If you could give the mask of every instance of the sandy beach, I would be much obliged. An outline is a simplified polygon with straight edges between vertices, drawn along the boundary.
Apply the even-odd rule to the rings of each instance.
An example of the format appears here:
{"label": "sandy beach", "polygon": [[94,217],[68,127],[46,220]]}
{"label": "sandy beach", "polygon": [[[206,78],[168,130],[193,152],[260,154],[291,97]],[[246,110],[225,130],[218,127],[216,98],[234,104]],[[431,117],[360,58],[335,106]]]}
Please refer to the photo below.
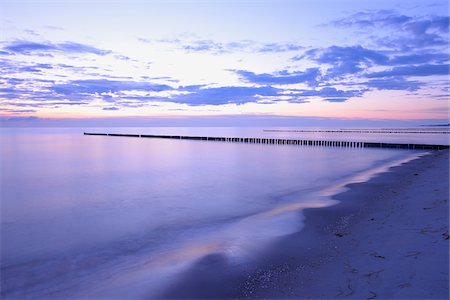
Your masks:
{"label": "sandy beach", "polygon": [[242,298],[294,298],[298,299],[337,298],[382,299],[448,299],[449,291],[449,193],[449,151],[436,151],[397,167],[372,179],[368,182],[350,185],[348,190],[334,197],[342,202],[338,205],[319,209],[309,209],[305,211],[305,226],[302,231],[285,238],[271,248],[261,265],[240,287]]}

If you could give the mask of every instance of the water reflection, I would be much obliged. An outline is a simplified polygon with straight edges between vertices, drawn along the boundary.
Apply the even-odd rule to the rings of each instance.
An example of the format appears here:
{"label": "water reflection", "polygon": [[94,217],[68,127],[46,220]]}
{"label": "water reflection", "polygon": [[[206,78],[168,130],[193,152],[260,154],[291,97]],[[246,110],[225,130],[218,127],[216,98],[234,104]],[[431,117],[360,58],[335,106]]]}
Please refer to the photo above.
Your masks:
{"label": "water reflection", "polygon": [[86,295],[94,297],[122,296],[132,298],[167,284],[194,261],[210,254],[219,253],[227,258],[228,263],[243,265],[274,238],[300,230],[302,225],[301,211],[307,208],[327,206],[335,203],[323,196],[330,188],[349,181],[352,177],[407,157],[411,152],[399,150],[284,146],[253,144],[213,143],[188,141],[83,136],[73,129],[55,134],[49,129],[25,131],[9,129],[1,138],[2,163],[1,168],[1,235],[2,297],[79,297]]}

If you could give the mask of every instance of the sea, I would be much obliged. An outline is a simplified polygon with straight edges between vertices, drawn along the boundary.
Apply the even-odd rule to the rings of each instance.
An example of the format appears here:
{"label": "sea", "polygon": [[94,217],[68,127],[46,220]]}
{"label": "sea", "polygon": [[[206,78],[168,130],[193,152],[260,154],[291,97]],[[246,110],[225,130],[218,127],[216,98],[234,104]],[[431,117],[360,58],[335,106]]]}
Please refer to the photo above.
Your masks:
{"label": "sea", "polygon": [[[238,274],[251,270],[267,248],[281,238],[301,231],[305,223],[303,210],[316,209],[339,204],[332,196],[345,191],[348,184],[365,181],[388,169],[428,153],[422,150],[389,149],[234,143],[214,141],[182,140],[82,135],[86,132],[205,136],[285,138],[296,139],[434,144],[449,145],[449,128],[362,128],[354,129],[302,128],[205,128],[148,127],[144,128],[0,128],[1,252],[1,299],[139,299],[160,298],[184,280],[184,275],[206,257],[221,255]],[[220,278],[220,269],[213,273]]]}

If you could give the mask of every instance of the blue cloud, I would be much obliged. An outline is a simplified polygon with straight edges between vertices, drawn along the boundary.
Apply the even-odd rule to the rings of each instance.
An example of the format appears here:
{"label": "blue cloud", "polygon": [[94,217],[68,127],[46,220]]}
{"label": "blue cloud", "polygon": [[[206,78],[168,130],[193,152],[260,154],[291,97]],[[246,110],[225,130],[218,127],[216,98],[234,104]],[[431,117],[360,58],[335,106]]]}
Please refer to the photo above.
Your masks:
{"label": "blue cloud", "polygon": [[293,60],[299,60],[307,58],[321,64],[328,64],[333,66],[327,71],[327,76],[332,77],[340,77],[344,75],[359,73],[369,66],[378,65],[384,65],[389,63],[389,57],[382,53],[372,50],[364,48],[361,45],[348,47],[332,46],[325,49],[313,49],[308,51],[303,55],[294,57]]}
{"label": "blue cloud", "polygon": [[267,86],[259,87],[230,86],[222,87],[206,87],[198,85],[198,86],[179,87],[176,91],[188,91],[191,93],[185,94],[176,94],[169,96],[159,96],[123,95],[117,97],[113,97],[108,95],[103,96],[103,100],[116,105],[130,107],[140,107],[149,102],[166,102],[182,104],[186,104],[190,106],[212,105],[235,104],[242,104],[252,102],[256,102],[264,104],[282,100],[294,103],[305,103],[305,97],[301,98],[297,97],[294,93],[287,94],[283,93],[285,90],[275,88]]}
{"label": "blue cloud", "polygon": [[144,82],[110,80],[106,79],[90,79],[88,80],[78,80],[70,81],[66,83],[58,84],[51,86],[50,89],[56,93],[67,96],[82,95],[91,95],[110,92],[113,93],[123,91],[137,90],[142,91],[155,91],[157,92],[167,90],[172,90],[173,88],[167,85],[161,84],[156,84]]}
{"label": "blue cloud", "polygon": [[376,10],[378,11],[359,12],[349,16],[343,19],[339,19],[332,22],[332,25],[340,26],[349,27],[355,26],[364,28],[364,27],[387,26],[397,26],[402,25],[414,19],[408,16],[399,14],[392,10]]}
{"label": "blue cloud", "polygon": [[244,81],[264,85],[289,84],[306,83],[311,86],[316,86],[321,75],[320,69],[316,68],[310,68],[303,72],[289,72],[285,70],[271,74],[266,73],[258,74],[249,71],[241,70],[234,70],[234,72],[240,76]]}
{"label": "blue cloud", "polygon": [[405,55],[398,55],[391,57],[389,61],[389,65],[411,65],[430,63],[439,63],[439,64],[447,62],[449,59],[449,55],[446,53],[421,53]]}
{"label": "blue cloud", "polygon": [[387,79],[372,79],[367,82],[364,83],[364,85],[370,88],[374,88],[378,90],[398,90],[415,91],[419,89],[423,84],[421,82],[417,81],[408,81],[402,78],[398,78],[392,79],[393,78],[389,78]]}
{"label": "blue cloud", "polygon": [[37,86],[34,84],[40,80],[28,80],[20,81],[19,79],[18,83],[28,83],[19,87],[15,86],[0,88],[0,98],[12,100],[11,105],[21,106],[26,100],[38,101],[23,106],[35,106],[35,107],[52,105],[55,104],[69,105],[82,104],[86,104],[86,101],[93,97],[89,95],[83,94],[75,94],[68,97],[65,95],[59,94],[51,90],[51,87],[54,82],[50,80],[43,80],[44,86]]}
{"label": "blue cloud", "polygon": [[[258,101],[260,96],[277,96],[279,91],[278,89],[271,87],[237,87],[233,86],[213,88],[206,88],[202,85],[194,85],[190,86],[182,86],[176,89],[178,91],[185,91],[189,94],[182,94],[165,97],[155,96],[128,96],[114,97],[110,95],[102,95],[103,100],[110,103],[124,104],[129,100],[145,102],[156,102],[160,101],[186,104],[191,105],[217,105],[231,103],[238,104]],[[167,85],[142,82],[126,81],[119,81],[101,79],[97,80],[77,80],[62,84],[56,84],[48,88],[58,95],[77,100],[83,99],[88,100],[98,96],[103,93],[118,93],[132,90],[152,92],[170,91],[175,89]]]}
{"label": "blue cloud", "polygon": [[116,107],[106,107],[101,110],[112,111],[116,111],[120,109]]}
{"label": "blue cloud", "polygon": [[209,52],[214,54],[218,54],[229,53],[236,51],[247,51],[255,48],[256,43],[248,40],[225,43],[218,42],[211,40],[197,40],[184,42],[179,39],[176,39],[167,41],[170,43],[180,44],[183,49],[189,52]]}
{"label": "blue cloud", "polygon": [[[392,10],[380,10],[358,13],[350,16],[344,19],[334,21],[331,25],[347,27],[355,27],[359,29],[366,30],[372,37],[378,35],[377,42],[382,46],[386,46],[390,48],[406,51],[414,50],[418,48],[443,47],[448,47],[449,16],[431,16],[413,17],[400,14]],[[382,31],[373,30],[381,28]]]}
{"label": "blue cloud", "polygon": [[16,90],[14,88],[0,88],[0,93],[12,93]]}
{"label": "blue cloud", "polygon": [[50,44],[45,44],[32,42],[24,41],[17,41],[12,43],[7,46],[3,47],[4,50],[7,51],[15,53],[27,54],[31,52],[42,51],[53,51],[57,50],[57,46]]}
{"label": "blue cloud", "polygon": [[422,76],[445,75],[450,75],[450,69],[448,64],[443,64],[441,65],[430,65],[408,66],[395,67],[388,70],[366,74],[365,76],[369,78],[389,77],[408,76]]}
{"label": "blue cloud", "polygon": [[0,112],[4,112],[13,113],[33,113],[37,111],[33,109],[14,109],[4,108],[0,108]]}
{"label": "blue cloud", "polygon": [[298,51],[305,47],[294,42],[262,43],[251,40],[242,40],[225,43],[207,39],[188,40],[184,41],[182,38],[153,40],[142,38],[138,38],[138,41],[145,43],[151,43],[156,42],[172,44],[180,47],[188,52],[209,52],[215,54],[229,53],[238,51],[247,52],[274,53]]}
{"label": "blue cloud", "polygon": [[22,83],[26,81],[25,79],[17,78],[6,78],[6,82],[12,85],[14,85]]}
{"label": "blue cloud", "polygon": [[189,94],[179,95],[164,99],[160,99],[168,102],[181,103],[191,105],[210,105],[233,104],[241,104],[251,102],[255,102],[261,99],[257,96],[277,96],[280,90],[272,87],[246,87],[226,86],[228,87],[206,88],[202,88],[193,93]]}
{"label": "blue cloud", "polygon": [[[370,80],[361,84],[367,88],[374,88],[380,90],[401,90],[414,91],[426,84],[415,81],[407,81],[404,77],[418,76],[449,75],[449,67],[446,63],[449,59],[449,54],[437,51],[402,54],[388,54],[384,52],[369,49],[359,46],[345,47],[333,46],[323,49],[312,49],[306,52],[301,56],[294,57],[293,60],[300,60],[306,58],[321,64],[331,65],[323,75],[319,84],[326,84],[328,80],[333,79],[333,80],[340,79],[347,75],[352,75],[364,78],[390,78],[390,81],[384,80]],[[368,71],[368,67],[374,67],[374,66],[386,68],[384,70],[373,72]],[[388,22],[395,22],[393,19]],[[342,84],[347,85],[344,81]]]}
{"label": "blue cloud", "polygon": [[264,44],[258,48],[258,52],[263,52],[261,53],[267,52],[271,52],[275,53],[284,52],[297,51],[303,49],[304,49],[304,47],[300,45],[292,43],[268,43]]}
{"label": "blue cloud", "polygon": [[37,73],[42,72],[43,69],[52,69],[53,67],[52,65],[48,64],[33,64],[35,65],[26,66],[19,68],[19,71],[22,72],[26,72]]}
{"label": "blue cloud", "polygon": [[105,55],[111,53],[111,52],[112,51],[99,49],[92,46],[71,42],[64,42],[66,43],[56,44],[57,48],[61,50],[62,52],[75,53],[88,53],[100,55]]}
{"label": "blue cloud", "polygon": [[405,23],[405,28],[416,35],[422,35],[432,30],[436,30],[443,33],[449,33],[449,22],[450,18],[447,16],[433,16],[428,18],[411,21]]}
{"label": "blue cloud", "polygon": [[199,52],[210,52],[208,51],[217,52],[222,52],[224,51],[224,47],[221,43],[217,43],[211,40],[198,40],[191,43],[192,44],[187,44],[182,46],[184,50],[188,51]]}
{"label": "blue cloud", "polygon": [[401,14],[393,10],[376,10],[374,11],[360,12],[349,16],[344,19],[340,19],[332,22],[333,25],[349,27],[353,26],[362,28],[373,27],[380,27],[401,28],[410,32],[416,35],[424,34],[431,30],[436,30],[445,33],[449,31],[449,22],[450,18],[447,16],[433,16],[413,17]]}
{"label": "blue cloud", "polygon": [[111,53],[111,51],[99,49],[92,46],[72,42],[56,43],[41,43],[29,41],[15,41],[4,47],[3,46],[3,51],[16,54],[23,54],[28,55],[38,53],[56,52],[67,53],[86,53],[100,55],[105,55]]}
{"label": "blue cloud", "polygon": [[323,87],[322,89],[316,90],[305,90],[295,93],[293,95],[304,97],[320,97],[329,102],[343,102],[353,97],[359,97],[363,95],[366,89],[360,90],[339,90],[333,87]]}

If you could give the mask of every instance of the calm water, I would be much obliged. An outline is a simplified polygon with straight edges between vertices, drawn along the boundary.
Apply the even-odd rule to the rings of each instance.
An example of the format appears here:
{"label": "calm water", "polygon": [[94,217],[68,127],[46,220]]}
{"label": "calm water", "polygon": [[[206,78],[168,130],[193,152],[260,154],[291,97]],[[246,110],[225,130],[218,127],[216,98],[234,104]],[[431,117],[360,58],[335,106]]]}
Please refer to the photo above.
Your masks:
{"label": "calm water", "polygon": [[[264,247],[280,237],[301,230],[303,221],[301,212],[304,208],[329,206],[337,203],[328,196],[341,190],[346,183],[365,180],[375,173],[421,154],[422,152],[402,150],[314,147],[280,145],[238,144],[217,142],[153,139],[120,138],[82,135],[83,131],[107,131],[103,129],[72,128],[32,129],[3,129],[1,138],[1,298],[129,298],[152,297],[165,289],[196,261],[209,254],[218,253],[225,255],[238,271],[246,268]],[[237,136],[263,134],[261,129],[217,128],[113,128],[108,132],[207,134]]]}
{"label": "calm water", "polygon": [[[173,127],[150,127],[146,128],[98,128],[86,129],[85,131],[113,133],[159,134],[178,135],[217,136],[228,137],[251,137],[270,138],[274,137],[292,139],[318,140],[337,141],[366,142],[406,143],[427,144],[450,145],[450,128],[446,127],[427,127],[405,128],[386,128],[382,129],[366,128],[341,129],[331,128],[285,128],[233,127],[220,127],[216,128],[206,127],[189,127],[185,128]],[[71,129],[75,131],[80,131],[80,129]]]}

